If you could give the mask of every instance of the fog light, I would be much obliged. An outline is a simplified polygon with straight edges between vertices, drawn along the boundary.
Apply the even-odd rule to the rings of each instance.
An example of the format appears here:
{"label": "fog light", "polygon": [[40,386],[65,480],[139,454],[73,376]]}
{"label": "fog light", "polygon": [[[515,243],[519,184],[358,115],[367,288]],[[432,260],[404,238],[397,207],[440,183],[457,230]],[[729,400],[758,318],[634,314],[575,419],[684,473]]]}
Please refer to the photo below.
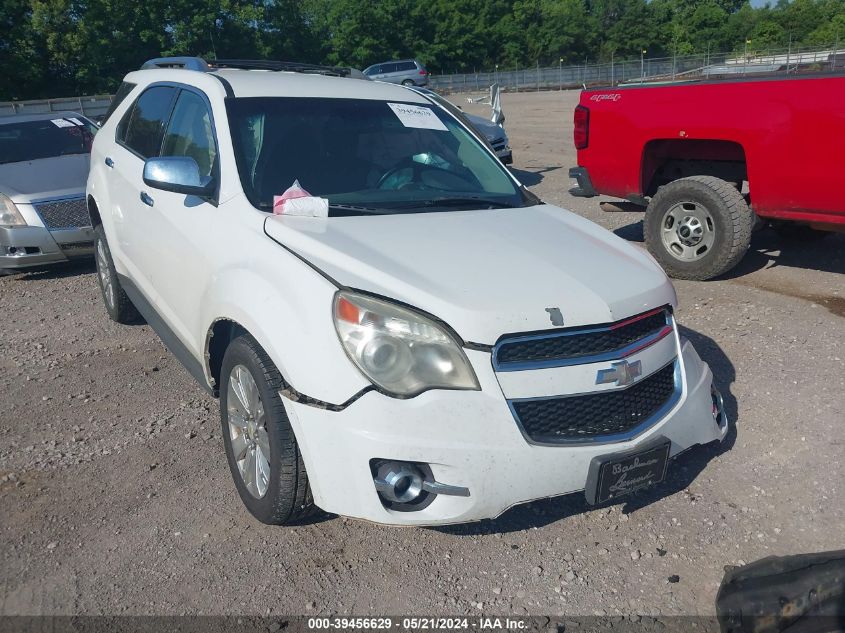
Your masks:
{"label": "fog light", "polygon": [[711,384],[711,391],[712,411],[713,419],[720,428],[728,421],[724,410],[724,401],[723,397],[717,388]]}
{"label": "fog light", "polygon": [[383,498],[393,503],[411,503],[417,500],[423,493],[423,473],[414,465],[404,462],[386,462],[380,466],[374,480],[376,488]]}

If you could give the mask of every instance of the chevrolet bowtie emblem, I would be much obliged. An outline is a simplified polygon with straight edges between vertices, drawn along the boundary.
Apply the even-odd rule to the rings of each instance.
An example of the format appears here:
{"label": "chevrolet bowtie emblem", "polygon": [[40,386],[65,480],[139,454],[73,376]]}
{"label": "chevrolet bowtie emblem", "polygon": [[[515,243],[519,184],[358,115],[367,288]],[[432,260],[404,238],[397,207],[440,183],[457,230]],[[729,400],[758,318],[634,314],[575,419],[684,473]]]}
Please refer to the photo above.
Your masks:
{"label": "chevrolet bowtie emblem", "polygon": [[641,361],[636,361],[632,363],[623,360],[622,362],[613,362],[610,369],[605,369],[597,371],[596,384],[601,384],[614,383],[618,386],[624,386],[632,384],[637,378],[642,375],[642,366]]}

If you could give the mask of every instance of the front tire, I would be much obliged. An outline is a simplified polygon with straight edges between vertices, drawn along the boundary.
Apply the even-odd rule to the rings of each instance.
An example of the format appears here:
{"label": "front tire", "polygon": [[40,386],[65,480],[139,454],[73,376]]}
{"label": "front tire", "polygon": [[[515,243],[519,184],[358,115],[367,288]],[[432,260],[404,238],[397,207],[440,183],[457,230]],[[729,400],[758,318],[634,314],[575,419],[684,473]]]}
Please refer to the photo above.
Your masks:
{"label": "front tire", "polygon": [[276,525],[295,524],[316,512],[303,459],[279,393],[284,386],[282,377],[266,353],[251,336],[245,335],[233,340],[225,352],[221,370],[220,403],[222,430],[228,463],[240,498],[251,514],[262,523]]}
{"label": "front tire", "polygon": [[126,294],[119,282],[102,223],[95,228],[95,257],[98,280],[104,305],[110,318],[114,321],[121,324],[133,324],[141,321],[141,316]]}
{"label": "front tire", "polygon": [[644,222],[644,234],[647,248],[670,276],[681,279],[706,280],[721,275],[734,267],[741,259],[749,247],[755,216],[738,190],[730,183],[711,176],[693,176],[674,181],[660,188],[647,207]]}

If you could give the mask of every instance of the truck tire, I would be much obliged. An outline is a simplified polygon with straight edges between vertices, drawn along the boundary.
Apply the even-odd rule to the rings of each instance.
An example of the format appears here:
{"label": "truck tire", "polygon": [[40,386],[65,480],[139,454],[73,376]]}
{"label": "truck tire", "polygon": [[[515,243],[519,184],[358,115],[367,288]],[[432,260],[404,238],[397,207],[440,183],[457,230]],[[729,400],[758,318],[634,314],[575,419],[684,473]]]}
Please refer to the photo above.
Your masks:
{"label": "truck tire", "polygon": [[220,403],[222,431],[227,459],[240,498],[251,514],[262,523],[274,525],[295,524],[313,515],[316,511],[303,459],[294,433],[278,391],[285,386],[281,375],[266,353],[252,337],[244,335],[234,339],[225,352],[221,368]]}
{"label": "truck tire", "polygon": [[691,176],[674,181],[659,188],[646,210],[644,222],[644,234],[647,248],[671,277],[692,280],[707,280],[727,272],[739,262],[749,247],[755,216],[738,190],[728,182],[712,176]]}
{"label": "truck tire", "polygon": [[98,282],[105,307],[110,318],[114,321],[121,324],[133,324],[141,322],[142,318],[120,284],[102,224],[95,227],[95,257]]}

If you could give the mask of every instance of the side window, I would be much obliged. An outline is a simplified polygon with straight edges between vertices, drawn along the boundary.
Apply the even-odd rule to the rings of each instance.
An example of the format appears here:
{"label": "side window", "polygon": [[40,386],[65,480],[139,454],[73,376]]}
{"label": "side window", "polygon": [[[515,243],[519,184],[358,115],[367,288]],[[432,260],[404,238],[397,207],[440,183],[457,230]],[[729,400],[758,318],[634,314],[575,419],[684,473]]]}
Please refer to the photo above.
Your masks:
{"label": "side window", "polygon": [[145,159],[159,155],[164,127],[171,110],[171,106],[176,92],[175,88],[167,86],[155,86],[147,90],[139,97],[134,106],[125,116],[118,129],[118,140],[122,141],[125,145]]}
{"label": "side window", "polygon": [[383,63],[381,72],[384,73],[390,73],[397,72],[398,70],[398,64],[394,63],[390,63],[388,64],[384,64]]}
{"label": "side window", "polygon": [[412,61],[408,61],[410,62],[403,62],[399,64],[399,70],[404,71],[411,71],[416,70],[416,66],[414,62]]}
{"label": "side window", "polygon": [[111,102],[107,111],[101,120],[101,124],[103,124],[108,120],[115,110],[126,98],[131,91],[135,88],[136,84],[126,82],[122,82]]}
{"label": "side window", "polygon": [[202,176],[211,176],[217,154],[211,116],[205,101],[196,93],[183,89],[179,95],[165,135],[161,156],[191,157],[196,161]]}

